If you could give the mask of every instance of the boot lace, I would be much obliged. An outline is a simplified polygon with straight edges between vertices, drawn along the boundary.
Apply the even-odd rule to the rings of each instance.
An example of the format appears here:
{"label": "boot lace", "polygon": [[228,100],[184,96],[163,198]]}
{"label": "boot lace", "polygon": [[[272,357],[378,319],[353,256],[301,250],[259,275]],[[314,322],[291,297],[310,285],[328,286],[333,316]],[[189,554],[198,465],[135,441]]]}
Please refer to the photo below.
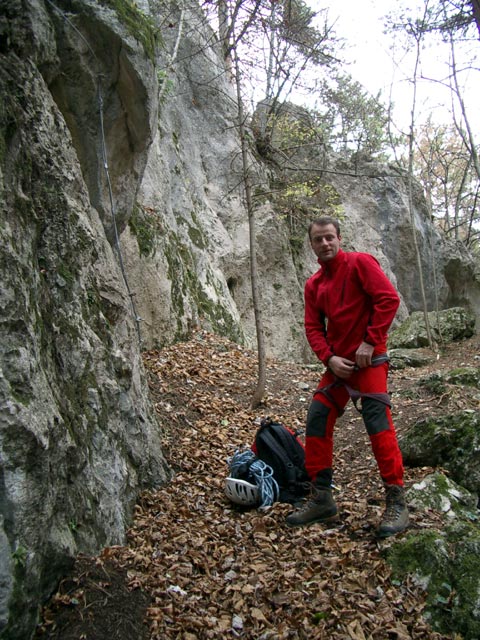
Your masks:
{"label": "boot lace", "polygon": [[383,518],[383,523],[388,523],[397,521],[400,517],[405,507],[403,500],[401,498],[401,491],[392,491],[387,494],[386,503],[386,507]]}

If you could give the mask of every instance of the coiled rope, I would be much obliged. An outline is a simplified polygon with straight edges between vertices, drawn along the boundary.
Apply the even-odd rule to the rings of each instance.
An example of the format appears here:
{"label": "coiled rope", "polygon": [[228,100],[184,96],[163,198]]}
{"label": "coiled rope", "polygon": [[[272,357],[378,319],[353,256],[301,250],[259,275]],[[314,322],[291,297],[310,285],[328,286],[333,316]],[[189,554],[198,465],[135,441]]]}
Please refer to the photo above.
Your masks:
{"label": "coiled rope", "polygon": [[256,457],[252,450],[248,449],[243,451],[237,450],[233,456],[227,459],[227,463],[229,466],[230,477],[249,481],[253,480],[252,484],[254,483],[258,488],[260,500],[260,504],[258,508],[262,508],[272,505],[279,497],[280,491],[279,486],[273,475],[273,469],[263,461]]}

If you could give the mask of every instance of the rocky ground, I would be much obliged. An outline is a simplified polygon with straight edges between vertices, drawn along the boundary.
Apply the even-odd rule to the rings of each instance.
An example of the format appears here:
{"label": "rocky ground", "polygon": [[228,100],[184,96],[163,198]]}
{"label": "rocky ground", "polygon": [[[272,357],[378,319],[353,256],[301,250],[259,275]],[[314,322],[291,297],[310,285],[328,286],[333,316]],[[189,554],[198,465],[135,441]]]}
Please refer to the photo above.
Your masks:
{"label": "rocky ground", "polygon": [[[387,638],[440,640],[447,637],[433,632],[423,618],[424,594],[411,580],[400,584],[392,579],[383,554],[393,540],[378,541],[373,533],[383,510],[382,488],[359,413],[351,405],[336,426],[335,490],[341,518],[337,526],[314,525],[297,531],[283,525],[290,505],[278,504],[264,511],[236,509],[224,496],[223,487],[228,468],[226,462],[236,449],[252,443],[259,418],[268,415],[295,429],[303,430],[307,406],[320,374],[318,369],[273,361],[268,362],[266,403],[255,411],[249,409],[257,368],[254,354],[221,338],[199,331],[189,342],[144,354],[152,396],[164,433],[163,449],[175,474],[170,484],[140,496],[125,546],[107,548],[97,557],[79,557],[71,574],[66,577],[44,609],[35,640],[137,640],[245,638],[258,640],[281,639],[383,640]],[[443,347],[428,366],[391,371],[390,380],[395,422],[400,436],[422,417],[480,408],[480,392],[467,388],[445,385],[438,394],[434,384],[420,384],[432,374],[461,366],[480,366],[480,336]],[[411,531],[439,526],[437,513],[411,513]],[[406,469],[407,487],[432,470],[427,468]]]}

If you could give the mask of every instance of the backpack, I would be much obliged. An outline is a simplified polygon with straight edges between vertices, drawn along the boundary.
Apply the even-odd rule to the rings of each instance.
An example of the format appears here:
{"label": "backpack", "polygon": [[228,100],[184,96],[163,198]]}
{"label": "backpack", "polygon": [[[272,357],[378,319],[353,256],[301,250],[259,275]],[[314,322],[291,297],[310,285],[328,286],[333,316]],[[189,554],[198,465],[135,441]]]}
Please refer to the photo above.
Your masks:
{"label": "backpack", "polygon": [[263,418],[256,434],[252,449],[256,456],[272,468],[274,478],[278,484],[280,491],[278,502],[296,503],[308,493],[310,480],[305,468],[305,452],[304,447],[297,434],[280,423],[273,421],[269,418]]}

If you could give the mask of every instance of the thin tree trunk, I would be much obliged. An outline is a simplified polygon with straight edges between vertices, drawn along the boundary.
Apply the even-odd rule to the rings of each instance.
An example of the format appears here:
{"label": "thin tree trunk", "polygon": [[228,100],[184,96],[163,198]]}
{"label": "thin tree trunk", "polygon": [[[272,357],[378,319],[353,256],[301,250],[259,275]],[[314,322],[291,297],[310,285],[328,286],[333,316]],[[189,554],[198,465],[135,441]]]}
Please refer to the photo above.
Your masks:
{"label": "thin tree trunk", "polygon": [[470,0],[470,4],[472,5],[472,9],[475,21],[476,22],[479,33],[479,39],[480,37],[480,1],[478,0]]}
{"label": "thin tree trunk", "polygon": [[466,109],[465,103],[463,99],[458,80],[456,62],[454,41],[451,33],[449,33],[451,57],[451,66],[452,76],[454,83],[455,90],[454,91],[458,101],[464,123],[466,128],[467,134],[463,131],[463,128],[458,126],[456,120],[455,122],[456,128],[463,140],[465,145],[471,156],[473,167],[478,178],[480,181],[480,159],[478,153],[474,135]]}
{"label": "thin tree trunk", "polygon": [[[177,36],[173,51],[169,58],[167,68],[169,71],[173,71],[173,66],[176,60],[181,39],[183,30],[184,17],[185,11],[182,6],[179,22]],[[160,105],[167,89],[167,78],[165,75],[162,85],[160,89],[158,100]]]}
{"label": "thin tree trunk", "polygon": [[265,392],[266,380],[266,357],[264,339],[263,324],[259,290],[256,251],[255,217],[253,203],[251,182],[248,159],[248,149],[244,119],[244,113],[241,92],[240,73],[238,59],[234,49],[233,53],[237,99],[238,104],[237,108],[238,126],[240,136],[243,180],[244,185],[249,227],[249,239],[251,284],[253,305],[255,320],[258,357],[258,374],[257,385],[252,398],[250,407],[254,409],[262,403]]}
{"label": "thin tree trunk", "polygon": [[[423,275],[423,271],[420,250],[418,244],[414,218],[413,203],[413,171],[414,149],[414,133],[418,69],[420,58],[420,37],[418,33],[414,35],[416,42],[416,57],[413,81],[413,92],[409,140],[408,171],[408,204],[412,235],[416,258],[419,278],[419,283],[422,300],[425,324],[429,344],[432,349],[434,345],[432,337],[428,313]],[[425,10],[428,10],[426,5]]]}
{"label": "thin tree trunk", "polygon": [[232,63],[231,59],[230,42],[230,20],[227,0],[218,0],[217,11],[218,21],[219,39],[221,44],[223,56],[227,71],[227,73],[231,76]]}
{"label": "thin tree trunk", "polygon": [[[267,101],[271,99],[273,95],[273,78],[274,56],[274,51],[276,39],[275,29],[273,27],[275,19],[276,9],[276,3],[272,1],[269,23],[270,28],[266,38],[270,38],[269,45],[269,49],[268,64],[266,78],[266,88],[265,97]],[[264,130],[261,134],[265,134]]]}

